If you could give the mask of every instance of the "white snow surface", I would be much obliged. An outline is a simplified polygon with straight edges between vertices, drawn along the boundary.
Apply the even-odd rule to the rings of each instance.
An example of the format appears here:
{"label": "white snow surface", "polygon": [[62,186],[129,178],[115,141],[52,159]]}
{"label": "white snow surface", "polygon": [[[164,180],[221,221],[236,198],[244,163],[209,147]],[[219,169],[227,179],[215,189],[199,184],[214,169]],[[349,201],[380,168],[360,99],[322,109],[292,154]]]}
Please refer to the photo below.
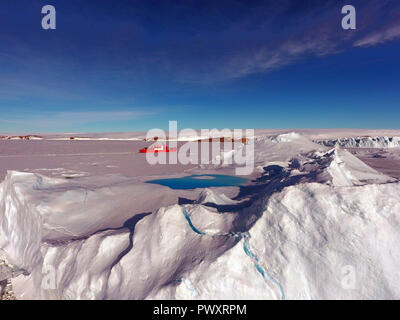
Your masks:
{"label": "white snow surface", "polygon": [[[146,184],[139,179],[130,179],[119,176],[79,177],[72,180],[49,178],[37,173],[23,173],[11,171],[0,185],[0,247],[8,262],[26,273],[12,280],[15,293],[19,299],[380,299],[400,299],[400,246],[400,182],[380,173],[339,147],[333,149],[317,144],[297,133],[285,133],[272,137],[258,137],[255,142],[255,163],[261,173],[267,165],[283,168],[280,172],[271,171],[261,175],[264,185],[258,184],[259,189],[251,191],[243,201],[232,200],[217,188],[203,189],[192,204],[172,205],[165,199],[178,198],[178,193],[165,187]],[[243,205],[250,198],[250,204]]]}
{"label": "white snow surface", "polygon": [[196,203],[204,204],[207,203],[212,203],[220,205],[230,204],[234,204],[238,202],[236,201],[231,199],[224,194],[218,194],[207,188],[205,188],[201,193],[199,197],[196,201]]}
{"label": "white snow surface", "polygon": [[338,147],[335,147],[333,160],[329,166],[328,171],[331,175],[333,184],[337,186],[345,186],[360,185],[370,183],[382,183],[393,182],[396,180],[392,178],[380,173],[367,165],[349,152],[345,150]]}
{"label": "white snow surface", "polygon": [[[249,231],[249,242],[251,249],[257,257],[257,262],[267,276],[263,277],[255,266],[255,261],[244,254],[243,246],[244,238],[233,248],[210,264],[201,264],[186,276],[194,284],[198,298],[209,299],[283,299],[392,299],[400,296],[400,276],[397,271],[400,266],[400,249],[397,243],[400,239],[399,229],[400,217],[400,184],[368,185],[369,186],[339,188],[313,183],[289,187],[271,197],[262,216]],[[153,298],[191,299],[190,293],[182,282],[178,287],[167,287],[157,293]]]}

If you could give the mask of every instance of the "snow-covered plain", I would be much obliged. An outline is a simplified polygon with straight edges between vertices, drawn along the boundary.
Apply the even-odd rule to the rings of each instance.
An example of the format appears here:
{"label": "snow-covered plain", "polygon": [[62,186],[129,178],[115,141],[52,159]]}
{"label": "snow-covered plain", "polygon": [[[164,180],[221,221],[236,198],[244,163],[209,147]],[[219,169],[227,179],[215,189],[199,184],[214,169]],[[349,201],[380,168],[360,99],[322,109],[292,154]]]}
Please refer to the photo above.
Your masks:
{"label": "snow-covered plain", "polygon": [[[233,172],[233,166],[206,166],[174,167],[175,172],[146,170],[143,166],[138,174],[127,175],[121,172],[89,172],[85,175],[69,175],[68,179],[60,173],[73,169],[54,165],[56,174],[50,174],[38,165],[30,172],[9,171],[0,185],[0,255],[18,272],[11,282],[18,299],[396,299],[400,299],[400,246],[400,184],[397,179],[370,167],[339,144],[320,143],[342,139],[342,133],[309,131],[258,131],[255,136],[255,170],[249,183],[241,187],[180,190],[144,183],[151,176],[180,176],[192,173],[220,173]],[[377,137],[400,136],[400,132],[373,132]],[[365,131],[347,135],[348,139],[371,134]],[[391,146],[379,144],[380,148]]]}

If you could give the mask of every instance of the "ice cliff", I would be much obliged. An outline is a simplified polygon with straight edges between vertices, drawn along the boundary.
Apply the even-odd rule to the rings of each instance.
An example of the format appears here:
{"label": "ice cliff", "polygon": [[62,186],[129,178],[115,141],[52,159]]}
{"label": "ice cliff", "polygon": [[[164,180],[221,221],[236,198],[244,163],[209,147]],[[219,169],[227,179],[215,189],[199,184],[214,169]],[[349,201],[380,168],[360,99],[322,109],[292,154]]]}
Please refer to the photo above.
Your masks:
{"label": "ice cliff", "polygon": [[390,137],[379,136],[375,137],[360,137],[344,138],[334,139],[316,140],[315,142],[325,146],[331,147],[337,145],[341,147],[350,148],[389,148],[400,147],[400,137],[396,136]]}

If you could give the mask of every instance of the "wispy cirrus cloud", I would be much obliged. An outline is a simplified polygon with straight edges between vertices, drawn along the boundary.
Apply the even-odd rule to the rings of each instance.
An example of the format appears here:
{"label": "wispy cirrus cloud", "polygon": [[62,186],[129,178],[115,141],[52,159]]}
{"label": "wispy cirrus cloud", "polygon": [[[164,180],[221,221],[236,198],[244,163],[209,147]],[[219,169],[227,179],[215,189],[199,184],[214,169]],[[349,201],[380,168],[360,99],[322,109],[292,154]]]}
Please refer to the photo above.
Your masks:
{"label": "wispy cirrus cloud", "polygon": [[56,118],[63,121],[67,120],[71,122],[81,123],[84,122],[116,121],[136,119],[154,114],[156,113],[153,111],[137,110],[139,111],[112,111],[80,112],[64,112],[56,114]]}
{"label": "wispy cirrus cloud", "polygon": [[395,39],[400,38],[400,24],[398,25],[392,26],[380,31],[376,32],[374,32],[358,40],[354,43],[354,46],[359,47],[365,47],[372,46],[395,40]]}
{"label": "wispy cirrus cloud", "polygon": [[[357,30],[345,30],[341,29],[341,8],[349,2],[342,0],[309,1],[289,0],[274,1],[259,1],[251,5],[243,1],[231,1],[228,6],[223,1],[200,4],[194,15],[191,3],[171,4],[151,9],[149,16],[154,15],[162,19],[161,24],[153,23],[149,29],[147,19],[142,21],[140,17],[133,19],[124,16],[113,20],[114,29],[107,24],[97,24],[100,32],[85,28],[81,30],[85,40],[83,51],[75,40],[75,33],[65,35],[60,48],[66,45],[66,50],[60,50],[56,56],[51,49],[51,56],[42,48],[34,50],[38,39],[28,37],[18,42],[18,37],[0,35],[0,40],[6,44],[0,50],[0,66],[3,72],[11,62],[20,67],[11,69],[4,75],[0,75],[0,95],[33,97],[38,96],[72,99],[90,94],[97,96],[99,92],[92,88],[93,83],[101,84],[111,80],[142,85],[147,79],[150,84],[154,79],[183,83],[187,82],[214,83],[243,77],[256,73],[269,72],[295,63],[304,57],[334,54],[353,47],[366,47],[398,39],[400,28],[394,24],[399,20],[400,2],[395,0],[351,0],[357,11]],[[85,77],[91,79],[90,84],[73,75],[85,70]],[[87,20],[78,10],[74,17],[81,22]],[[63,74],[63,77],[54,77],[48,82],[43,75]],[[127,10],[137,11],[134,5],[126,5]],[[74,30],[66,28],[62,32],[70,32]],[[88,37],[97,40],[87,42]],[[67,86],[73,90],[62,90]],[[8,63],[2,66],[2,59]],[[134,37],[136,41],[126,41]],[[13,82],[11,77],[18,79]]]}
{"label": "wispy cirrus cloud", "polygon": [[42,114],[19,115],[0,118],[0,124],[10,124],[30,128],[47,130],[48,129],[55,129],[59,128],[83,125],[101,122],[110,122],[132,120],[138,119],[156,114],[156,111],[137,110],[135,111],[118,111],[72,112],[57,112],[53,113],[49,112]]}
{"label": "wispy cirrus cloud", "polygon": [[[211,83],[240,78],[257,73],[267,73],[293,64],[306,57],[318,57],[341,53],[355,46],[361,47],[374,46],[386,42],[395,40],[400,37],[400,26],[396,24],[398,18],[396,9],[400,11],[400,4],[395,3],[391,0],[370,0],[360,1],[354,0],[352,4],[356,7],[357,17],[357,30],[343,30],[341,26],[342,14],[341,9],[345,2],[335,0],[315,3],[306,10],[295,11],[296,1],[285,1],[274,11],[275,19],[270,18],[271,7],[260,9],[259,18],[265,15],[262,21],[253,22],[259,28],[255,40],[250,30],[246,30],[246,23],[241,21],[231,27],[231,32],[239,30],[241,46],[232,47],[225,53],[216,55],[212,52],[205,53],[203,57],[213,57],[207,61],[200,56],[198,66],[202,66],[193,73],[193,65],[183,66],[180,78],[182,81]],[[214,36],[224,40],[226,34],[222,31]],[[392,10],[388,10],[389,5]],[[289,16],[288,12],[292,12]]]}
{"label": "wispy cirrus cloud", "polygon": [[225,67],[224,74],[232,78],[239,78],[251,74],[262,72],[267,72],[287,66],[296,62],[296,60],[300,59],[308,54],[316,56],[323,56],[335,53],[341,50],[339,44],[331,39],[321,38],[307,41],[295,40],[289,40],[270,50],[268,47],[260,48],[253,52],[242,52],[232,57],[228,64]]}

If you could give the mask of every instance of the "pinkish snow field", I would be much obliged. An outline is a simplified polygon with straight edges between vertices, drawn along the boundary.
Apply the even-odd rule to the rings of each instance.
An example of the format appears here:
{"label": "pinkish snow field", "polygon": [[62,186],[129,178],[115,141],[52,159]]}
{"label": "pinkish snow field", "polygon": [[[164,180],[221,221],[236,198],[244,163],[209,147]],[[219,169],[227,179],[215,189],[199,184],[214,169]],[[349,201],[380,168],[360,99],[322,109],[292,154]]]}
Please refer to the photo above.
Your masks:
{"label": "pinkish snow field", "polygon": [[113,174],[118,174],[129,177],[149,175],[176,174],[193,167],[192,165],[185,166],[180,164],[163,165],[153,166],[147,163],[145,154],[140,154],[138,150],[151,144],[147,142],[133,141],[122,141],[118,140],[110,141],[70,141],[34,140],[32,141],[0,140],[0,181],[4,179],[7,170],[12,170],[28,172],[35,172],[43,174],[47,176],[63,177],[86,176]]}
{"label": "pinkish snow field", "polygon": [[[186,170],[195,168],[196,165],[171,164],[165,165],[151,165],[147,163],[145,154],[140,154],[138,150],[151,144],[151,142],[143,142],[144,133],[102,133],[80,134],[57,134],[41,135],[43,140],[0,140],[0,181],[3,180],[8,170],[35,172],[48,176],[74,178],[72,177],[98,175],[117,174],[129,177],[163,175],[170,175],[183,174]],[[377,170],[400,179],[400,147],[388,149],[376,148],[347,148],[356,156]],[[335,130],[329,129],[302,129],[297,131],[313,140],[326,140],[346,137],[369,136],[393,136],[400,135],[399,130],[365,130],[339,129]],[[256,135],[263,135],[270,136],[292,131],[283,129],[275,130],[268,129],[264,130],[256,130]],[[69,140],[69,136],[80,137],[87,140]],[[179,142],[179,146],[185,142]]]}

